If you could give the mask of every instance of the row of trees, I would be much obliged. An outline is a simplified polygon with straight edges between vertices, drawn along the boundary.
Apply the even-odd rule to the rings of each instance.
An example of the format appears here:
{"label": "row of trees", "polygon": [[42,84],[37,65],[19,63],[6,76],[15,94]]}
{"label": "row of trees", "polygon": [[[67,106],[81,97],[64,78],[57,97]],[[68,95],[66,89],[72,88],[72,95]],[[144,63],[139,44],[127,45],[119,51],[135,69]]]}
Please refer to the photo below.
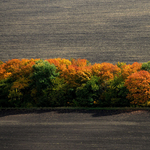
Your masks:
{"label": "row of trees", "polygon": [[56,58],[54,59],[49,59],[45,60],[39,59],[13,59],[8,61],[4,63],[1,60],[0,65],[0,107],[46,107],[69,106],[73,106],[92,107],[96,106],[103,107],[107,107],[136,106],[150,106],[150,62],[144,63],[138,63],[136,62],[131,65],[126,63],[120,62],[114,65],[113,64],[104,62],[105,63],[91,65],[90,62],[85,59],[72,59],[70,60],[66,59]]}

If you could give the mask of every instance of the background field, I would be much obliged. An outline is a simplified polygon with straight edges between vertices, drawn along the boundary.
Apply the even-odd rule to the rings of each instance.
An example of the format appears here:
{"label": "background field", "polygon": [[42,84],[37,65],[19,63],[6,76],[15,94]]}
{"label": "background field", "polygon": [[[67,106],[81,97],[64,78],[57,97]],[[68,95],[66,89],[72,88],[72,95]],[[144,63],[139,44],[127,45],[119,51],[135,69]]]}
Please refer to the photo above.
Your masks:
{"label": "background field", "polygon": [[5,61],[16,58],[42,58],[42,59],[59,57],[68,59],[72,58],[84,58],[90,61],[92,64],[97,63],[106,62],[115,63],[119,61],[123,61],[128,63],[139,62],[145,62],[150,60],[149,56],[150,52],[150,0],[15,0],[11,1],[7,0],[0,0],[0,60]]}

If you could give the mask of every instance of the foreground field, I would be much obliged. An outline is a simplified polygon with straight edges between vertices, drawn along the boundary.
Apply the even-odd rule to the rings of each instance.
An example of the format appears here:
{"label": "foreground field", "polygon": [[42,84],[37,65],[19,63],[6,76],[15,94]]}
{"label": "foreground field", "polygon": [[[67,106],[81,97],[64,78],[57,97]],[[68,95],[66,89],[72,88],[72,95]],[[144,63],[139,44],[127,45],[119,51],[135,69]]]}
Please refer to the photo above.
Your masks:
{"label": "foreground field", "polygon": [[75,110],[59,109],[48,109],[46,110],[0,110],[0,147],[1,150],[14,150],[19,149],[24,150],[29,149],[36,150],[40,150],[42,149],[47,150],[51,149],[52,150],[86,150],[84,149],[91,150],[127,150],[125,149],[134,150],[149,150],[150,144],[150,111],[138,110],[133,111],[129,110],[81,110],[73,109]]}
{"label": "foreground field", "polygon": [[0,8],[1,12],[0,19],[0,60],[5,61],[16,58],[40,58],[44,59],[51,58],[63,58],[70,59],[71,57],[76,58],[84,58],[88,60],[92,63],[96,63],[109,62],[114,64],[120,61],[128,63],[149,61],[150,47],[150,11],[149,13],[150,4],[149,0],[98,0],[49,0],[20,0],[6,1],[0,1]]}

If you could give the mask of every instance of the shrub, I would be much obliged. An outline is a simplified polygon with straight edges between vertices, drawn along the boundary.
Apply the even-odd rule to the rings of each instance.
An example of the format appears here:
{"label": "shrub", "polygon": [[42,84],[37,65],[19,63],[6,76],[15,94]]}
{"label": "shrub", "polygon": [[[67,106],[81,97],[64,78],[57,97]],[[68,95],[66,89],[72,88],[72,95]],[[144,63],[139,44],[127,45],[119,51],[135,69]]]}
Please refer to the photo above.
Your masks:
{"label": "shrub", "polygon": [[130,101],[131,99],[131,104],[134,105],[142,105],[146,103],[147,103],[147,102],[150,98],[150,73],[144,70],[138,72],[136,72],[130,75],[125,81],[125,85],[129,91],[128,95],[127,93],[127,97]]}

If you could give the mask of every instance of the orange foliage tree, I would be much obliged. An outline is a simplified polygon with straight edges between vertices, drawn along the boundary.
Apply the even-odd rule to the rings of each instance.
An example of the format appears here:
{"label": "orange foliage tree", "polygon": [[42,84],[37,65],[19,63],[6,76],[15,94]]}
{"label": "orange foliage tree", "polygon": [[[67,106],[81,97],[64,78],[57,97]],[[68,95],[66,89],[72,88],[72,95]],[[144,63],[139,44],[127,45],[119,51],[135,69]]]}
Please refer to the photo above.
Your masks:
{"label": "orange foliage tree", "polygon": [[59,74],[61,75],[64,70],[68,68],[69,65],[71,65],[71,61],[67,60],[69,59],[54,58],[55,59],[47,59],[47,60],[50,64],[54,64],[56,66],[57,72],[61,73]]}
{"label": "orange foliage tree", "polygon": [[98,64],[94,64],[92,67],[92,75],[95,75],[101,77],[102,80],[106,80],[106,81],[110,79],[112,79],[115,77],[113,76],[118,76],[119,74],[120,72],[121,74],[121,69],[116,65],[112,65],[114,64],[103,62],[105,63]]}
{"label": "orange foliage tree", "polygon": [[81,86],[81,84],[86,82],[86,81],[90,80],[91,76],[92,76],[91,71],[91,65],[88,65],[87,62],[89,62],[85,59],[77,59],[79,60],[72,59],[71,64],[72,65],[69,65],[64,69],[60,75],[63,79],[64,77],[65,82],[69,84],[72,87],[76,87]]}
{"label": "orange foliage tree", "polygon": [[74,87],[80,86],[81,84],[86,82],[86,81],[90,80],[91,76],[91,71],[90,67],[86,66],[88,67],[80,67],[73,65],[69,65],[71,66],[67,66],[69,67],[63,71],[62,76],[68,84]]}
{"label": "orange foliage tree", "polygon": [[71,59],[71,64],[74,65],[81,67],[86,66],[90,66],[91,65],[88,60],[84,59]]}
{"label": "orange foliage tree", "polygon": [[22,76],[27,76],[31,73],[32,65],[36,63],[34,62],[40,59],[30,59],[32,60],[24,59],[21,60],[17,59],[13,59],[8,61],[7,62],[2,64],[1,66],[0,64],[0,80],[5,79],[11,76],[11,78],[17,79],[18,78]]}
{"label": "orange foliage tree", "polygon": [[139,105],[144,104],[150,99],[150,73],[147,71],[142,70],[138,72],[136,72],[127,77],[127,79],[125,81],[125,85],[129,91],[128,95],[127,93],[127,98],[131,100],[131,104],[135,105]]}
{"label": "orange foliage tree", "polygon": [[123,79],[125,79],[130,75],[133,73],[134,73],[141,70],[142,64],[143,63],[134,62],[132,65],[128,64],[130,65],[126,65],[122,66],[123,70],[122,71],[122,75]]}
{"label": "orange foliage tree", "polygon": [[7,77],[11,78],[11,82],[12,82],[10,90],[9,88],[9,93],[8,98],[10,98],[12,100],[20,99],[22,95],[23,95],[22,90],[27,87],[30,81],[29,77],[33,70],[32,67],[36,60],[40,60],[38,59],[30,59],[32,60],[24,59],[21,60],[17,59],[14,59],[10,60],[0,66],[0,80],[9,78]]}

